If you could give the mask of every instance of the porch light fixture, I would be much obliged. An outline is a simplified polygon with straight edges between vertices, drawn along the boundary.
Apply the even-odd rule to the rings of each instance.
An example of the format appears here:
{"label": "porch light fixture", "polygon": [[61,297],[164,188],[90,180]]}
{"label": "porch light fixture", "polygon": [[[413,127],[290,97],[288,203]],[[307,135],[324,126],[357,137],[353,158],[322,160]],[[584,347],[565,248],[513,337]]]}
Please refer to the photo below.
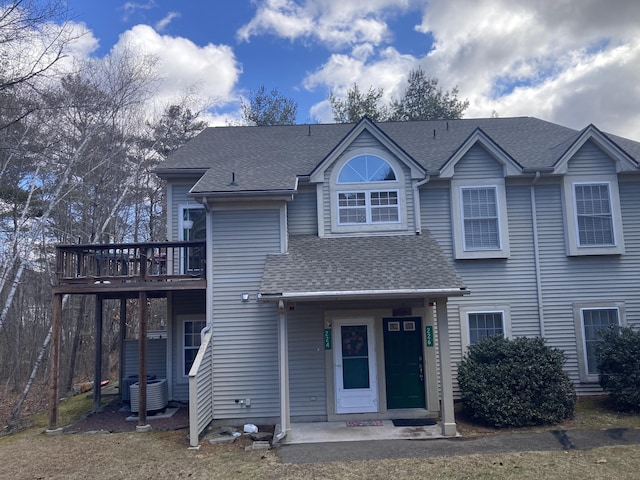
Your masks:
{"label": "porch light fixture", "polygon": [[249,293],[242,293],[241,296],[241,301],[244,302],[244,303],[249,302],[250,297]]}
{"label": "porch light fixture", "polygon": [[193,226],[193,222],[190,218],[190,213],[189,204],[187,204],[186,211],[186,218],[183,222],[183,228],[187,230],[190,230]]}

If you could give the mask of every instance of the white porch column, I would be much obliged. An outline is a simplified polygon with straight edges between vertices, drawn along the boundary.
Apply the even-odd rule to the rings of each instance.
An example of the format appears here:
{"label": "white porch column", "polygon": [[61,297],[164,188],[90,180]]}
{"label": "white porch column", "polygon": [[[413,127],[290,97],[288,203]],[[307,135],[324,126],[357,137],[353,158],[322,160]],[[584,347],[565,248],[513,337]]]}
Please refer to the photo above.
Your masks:
{"label": "white porch column", "polygon": [[290,431],[289,377],[288,346],[288,336],[287,319],[284,302],[281,299],[278,304],[278,333],[279,367],[280,395],[280,423],[281,430],[277,438],[279,440],[283,439]]}
{"label": "white porch column", "polygon": [[451,360],[449,340],[449,333],[447,313],[447,298],[438,298],[436,303],[437,329],[440,366],[441,413],[442,421],[442,436],[456,436],[456,426],[454,412],[453,392],[451,366]]}

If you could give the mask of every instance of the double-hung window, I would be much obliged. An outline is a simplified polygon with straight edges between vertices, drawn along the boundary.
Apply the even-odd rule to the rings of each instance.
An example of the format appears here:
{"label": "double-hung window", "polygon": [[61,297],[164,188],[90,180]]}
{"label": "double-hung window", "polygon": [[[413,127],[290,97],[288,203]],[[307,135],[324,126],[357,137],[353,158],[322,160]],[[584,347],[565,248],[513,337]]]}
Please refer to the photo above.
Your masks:
{"label": "double-hung window", "polygon": [[597,349],[602,340],[601,333],[613,325],[624,325],[624,306],[620,304],[608,305],[578,305],[575,307],[576,325],[576,330],[578,334],[578,346],[582,380],[586,382],[598,382],[597,356]]}
{"label": "double-hung window", "polygon": [[470,312],[468,315],[469,341],[470,345],[476,344],[481,338],[497,335],[504,335],[504,325],[503,312],[498,311],[496,312]]}
{"label": "double-hung window", "polygon": [[500,239],[497,197],[497,188],[493,186],[486,187],[461,187],[462,203],[462,211],[464,236],[463,240],[465,250],[499,250],[501,245]]}
{"label": "double-hung window", "polygon": [[452,212],[455,255],[456,259],[501,258],[507,258],[510,253],[508,238],[508,225],[507,221],[504,179],[496,179],[496,181],[490,181],[477,184],[466,184],[460,181],[452,181]]}
{"label": "double-hung window", "polygon": [[462,322],[462,337],[464,349],[469,345],[473,345],[483,338],[498,335],[508,338],[511,336],[510,315],[510,310],[509,306],[496,306],[472,307],[461,307],[460,311]]}
{"label": "double-hung window", "polygon": [[565,199],[565,207],[567,214],[566,230],[567,234],[567,255],[588,255],[619,254],[624,253],[624,247],[618,187],[616,176],[607,176],[595,181],[585,177],[573,177],[569,176],[564,179]]}
{"label": "double-hung window", "polygon": [[187,377],[193,364],[199,349],[201,342],[201,332],[207,323],[203,320],[185,320],[182,322],[183,326],[182,344],[183,370],[183,376]]}

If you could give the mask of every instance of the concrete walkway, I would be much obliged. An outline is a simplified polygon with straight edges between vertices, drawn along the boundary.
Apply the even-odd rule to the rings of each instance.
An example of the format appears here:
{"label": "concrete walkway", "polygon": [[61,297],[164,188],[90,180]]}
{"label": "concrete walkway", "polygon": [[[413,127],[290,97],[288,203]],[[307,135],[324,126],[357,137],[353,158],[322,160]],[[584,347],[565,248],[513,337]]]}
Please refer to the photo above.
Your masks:
{"label": "concrete walkway", "polygon": [[290,432],[284,440],[283,444],[329,443],[374,440],[422,440],[443,438],[440,425],[413,427],[395,427],[391,420],[381,420],[381,425],[367,426],[353,426],[347,427],[345,421],[339,422],[292,423]]}
{"label": "concrete walkway", "polygon": [[[322,462],[445,456],[509,453],[527,451],[563,451],[575,449],[584,450],[604,446],[640,444],[640,429],[628,429],[621,428],[604,430],[556,430],[538,433],[498,434],[484,437],[468,438],[433,438],[428,440],[390,439],[351,441],[330,441],[314,443],[283,444],[277,448],[283,463],[315,463]],[[348,427],[374,429],[379,427]],[[438,427],[419,427],[423,428],[440,428]]]}

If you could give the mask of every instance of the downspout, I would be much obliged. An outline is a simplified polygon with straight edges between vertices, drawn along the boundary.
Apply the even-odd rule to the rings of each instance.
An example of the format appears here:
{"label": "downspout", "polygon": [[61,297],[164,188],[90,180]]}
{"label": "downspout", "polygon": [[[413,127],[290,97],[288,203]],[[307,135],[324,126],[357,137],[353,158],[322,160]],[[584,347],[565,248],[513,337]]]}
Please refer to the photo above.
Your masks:
{"label": "downspout", "polygon": [[427,175],[424,179],[418,182],[414,181],[413,184],[414,213],[415,231],[416,235],[420,235],[422,230],[421,225],[420,197],[419,196],[419,187],[424,185],[430,181],[430,175]]}
{"label": "downspout", "polygon": [[275,442],[280,442],[286,437],[290,430],[289,386],[288,369],[288,341],[287,322],[285,308],[283,299],[278,301],[278,308],[279,364],[280,396],[280,430],[276,432],[275,438]]}
{"label": "downspout", "polygon": [[533,246],[534,254],[534,265],[536,281],[536,286],[538,310],[540,335],[541,338],[545,338],[545,331],[542,288],[539,247],[537,221],[537,214],[535,188],[536,183],[540,180],[540,171],[536,171],[534,179],[530,186],[530,194],[532,221]]}
{"label": "downspout", "polygon": [[[202,332],[201,339],[203,340],[206,333],[210,331],[212,337],[210,341],[213,342],[213,299],[212,288],[213,290],[213,277],[214,273],[213,264],[213,251],[212,247],[213,241],[213,211],[208,202],[207,197],[202,197],[202,203],[205,209],[205,227],[206,231],[205,240],[205,274],[206,280],[205,297],[205,327]],[[213,370],[213,344],[212,346],[212,356],[211,363],[212,367],[211,380],[211,418],[215,417],[214,385]]]}

